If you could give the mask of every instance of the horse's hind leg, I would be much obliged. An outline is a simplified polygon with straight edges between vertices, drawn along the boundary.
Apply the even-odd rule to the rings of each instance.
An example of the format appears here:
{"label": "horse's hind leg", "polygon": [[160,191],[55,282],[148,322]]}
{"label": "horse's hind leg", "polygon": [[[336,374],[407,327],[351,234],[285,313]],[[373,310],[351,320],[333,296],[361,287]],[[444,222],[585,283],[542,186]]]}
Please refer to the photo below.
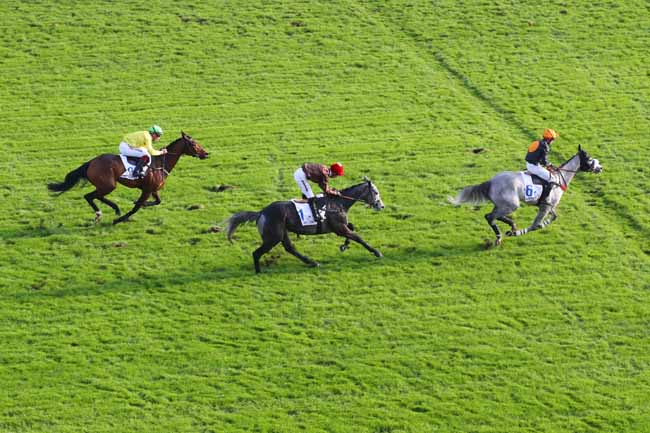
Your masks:
{"label": "horse's hind leg", "polygon": [[297,251],[295,247],[292,243],[287,232],[286,231],[282,240],[283,245],[286,251],[291,254],[298,258],[303,262],[313,267],[319,266],[319,263],[313,260],[308,257],[301,254]]}
{"label": "horse's hind leg", "polygon": [[100,222],[102,217],[102,213],[101,211],[94,202],[95,199],[101,199],[99,195],[97,190],[96,190],[84,195],[84,197],[88,203],[92,208],[95,212],[95,222],[96,224]]}
{"label": "horse's hind leg", "polygon": [[497,210],[496,207],[493,211],[485,215],[485,218],[487,222],[493,230],[496,236],[495,245],[500,245],[502,241],[502,235],[500,230],[498,226],[495,222],[495,220],[499,217],[495,216],[497,215]]}
{"label": "horse's hind leg", "polygon": [[[517,227],[514,221],[511,217],[507,216],[502,216],[504,217],[499,217],[498,220],[503,222],[509,225],[511,228],[510,232],[513,232],[517,230]],[[505,234],[508,236],[509,231]]]}
{"label": "horse's hind leg", "polygon": [[261,272],[260,263],[260,257],[269,251],[276,245],[280,242],[280,239],[275,239],[268,242],[264,240],[262,245],[252,253],[253,257],[255,270],[256,274]]}
{"label": "horse's hind leg", "polygon": [[263,255],[269,251],[281,241],[285,238],[286,229],[277,223],[272,226],[267,222],[266,216],[263,213],[258,220],[258,230],[262,238],[263,244],[253,252],[253,259],[256,274],[261,272],[259,261],[262,255]]}
{"label": "horse's hind leg", "polygon": [[102,196],[103,197],[97,197],[97,199],[98,199],[112,208],[117,216],[121,215],[121,211],[116,203],[113,202]]}
{"label": "horse's hind leg", "polygon": [[496,220],[505,222],[511,226],[514,226],[514,221],[507,216],[516,210],[516,207],[511,206],[505,207],[496,207],[489,213],[484,216],[486,220],[495,233],[496,237],[495,244],[497,246],[501,244],[502,240],[502,234],[500,230],[495,221]]}

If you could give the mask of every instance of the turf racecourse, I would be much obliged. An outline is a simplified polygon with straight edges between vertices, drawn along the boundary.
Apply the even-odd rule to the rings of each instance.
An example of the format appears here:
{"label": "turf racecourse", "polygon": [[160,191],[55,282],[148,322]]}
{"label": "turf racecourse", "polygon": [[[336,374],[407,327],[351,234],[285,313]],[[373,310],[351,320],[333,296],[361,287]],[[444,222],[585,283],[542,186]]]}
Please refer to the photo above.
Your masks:
{"label": "turf racecourse", "polygon": [[[650,432],[650,244],[650,158],[646,149],[650,91],[647,62],[650,16],[647,2],[370,1],[294,2],[56,2],[1,1],[0,157],[0,432]],[[311,270],[279,248],[265,257],[262,275],[253,275],[251,253],[260,241],[253,225],[240,227],[234,245],[207,229],[239,210],[258,210],[269,202],[297,195],[292,171],[304,161],[329,162],[343,161],[347,174],[333,185],[350,186],[367,174],[375,181],[388,208],[378,214],[357,204],[349,214],[362,236],[386,256],[378,260],[356,244],[342,255],[333,236],[297,239],[296,248],[323,264]],[[445,199],[464,186],[484,181],[500,170],[522,170],[526,145],[547,126],[561,132],[550,159],[557,164],[573,155],[580,143],[605,166],[602,175],[579,174],[559,206],[559,219],[545,230],[505,241],[501,249],[483,250],[482,243],[493,236],[483,217],[489,207],[452,207]],[[212,153],[205,162],[183,157],[169,179],[158,208],[140,210],[129,223],[112,227],[107,206],[100,226],[83,198],[89,185],[55,198],[44,187],[98,154],[116,152],[122,135],[156,123],[165,128],[164,144],[186,131]],[[126,212],[138,192],[120,186],[111,196]],[[514,215],[521,227],[532,221],[535,210],[526,207]]]}

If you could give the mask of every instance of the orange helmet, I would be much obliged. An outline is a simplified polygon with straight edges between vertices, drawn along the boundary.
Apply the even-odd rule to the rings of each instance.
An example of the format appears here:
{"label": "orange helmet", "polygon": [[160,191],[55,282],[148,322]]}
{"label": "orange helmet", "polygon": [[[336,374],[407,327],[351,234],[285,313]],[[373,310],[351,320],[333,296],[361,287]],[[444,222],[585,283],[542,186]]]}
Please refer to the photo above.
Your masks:
{"label": "orange helmet", "polygon": [[545,129],[543,133],[543,138],[546,139],[555,139],[560,136],[559,135],[557,132],[552,129]]}
{"label": "orange helmet", "polygon": [[344,174],[344,168],[342,164],[338,162],[335,163],[334,163],[330,166],[330,170],[338,176],[343,176]]}

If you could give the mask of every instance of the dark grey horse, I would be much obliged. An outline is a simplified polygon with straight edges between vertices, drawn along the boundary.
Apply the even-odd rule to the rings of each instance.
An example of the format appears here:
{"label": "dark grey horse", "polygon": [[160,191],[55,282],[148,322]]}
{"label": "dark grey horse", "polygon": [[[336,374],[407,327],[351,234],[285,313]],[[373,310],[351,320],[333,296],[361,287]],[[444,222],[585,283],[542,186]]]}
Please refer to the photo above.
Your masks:
{"label": "dark grey horse", "polygon": [[317,226],[303,226],[294,204],[289,201],[280,201],[272,203],[259,212],[246,211],[233,214],[226,222],[226,231],[228,239],[232,242],[232,236],[239,225],[246,222],[256,221],[258,230],[262,238],[263,244],[253,252],[253,259],[256,273],[260,272],[260,257],[282,241],[285,250],[310,266],[318,266],[317,262],[299,253],[291,242],[288,232],[307,235],[313,235],[333,232],[339,236],[346,238],[345,243],[340,247],[341,251],[346,250],[350,240],[358,242],[377,257],[383,257],[379,251],[368,244],[358,235],[354,231],[354,226],[348,222],[347,213],[351,206],[358,201],[362,201],[378,211],[384,208],[378,189],[367,177],[364,182],[340,191],[341,196],[326,196],[317,198],[317,208],[326,207],[326,218],[322,223],[321,231],[318,232]]}
{"label": "dark grey horse", "polygon": [[[545,203],[532,203],[540,208],[531,226],[522,230],[518,230],[513,220],[508,216],[520,207],[520,202],[524,200],[524,190],[525,186],[520,172],[501,172],[489,180],[481,184],[464,188],[455,198],[449,199],[453,204],[470,203],[477,204],[489,200],[494,204],[494,209],[484,216],[496,235],[495,245],[500,245],[502,238],[501,231],[494,220],[498,220],[510,224],[511,230],[506,232],[506,236],[521,236],[531,231],[546,227],[558,217],[555,210],[573,177],[580,171],[600,173],[602,167],[597,159],[592,158],[579,145],[577,154],[563,164],[554,172],[554,176],[558,181],[554,185]],[[546,218],[550,213],[550,219]]]}

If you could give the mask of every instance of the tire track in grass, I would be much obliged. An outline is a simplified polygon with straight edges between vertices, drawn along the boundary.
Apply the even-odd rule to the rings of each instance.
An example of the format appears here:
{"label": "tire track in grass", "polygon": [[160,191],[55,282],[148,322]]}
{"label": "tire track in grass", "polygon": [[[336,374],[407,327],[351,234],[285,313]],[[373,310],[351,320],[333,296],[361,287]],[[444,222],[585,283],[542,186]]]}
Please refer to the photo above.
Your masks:
{"label": "tire track in grass", "polygon": [[[377,20],[386,27],[394,29],[404,34],[413,41],[414,46],[420,51],[424,51],[432,57],[440,67],[458,82],[474,97],[494,112],[506,123],[515,127],[531,140],[537,139],[537,133],[529,128],[517,118],[516,114],[501,106],[483,92],[480,87],[474,84],[468,76],[450,64],[441,51],[430,48],[423,41],[423,36],[413,30],[402,25],[379,11],[371,11],[366,9],[367,15],[382,16]],[[604,206],[598,210],[615,216],[627,226],[639,234],[637,241],[642,252],[650,259],[650,251],[641,247],[650,235],[650,229],[646,228],[639,218],[615,201],[601,194],[599,198]],[[558,152],[554,152],[563,160],[569,159]]]}

